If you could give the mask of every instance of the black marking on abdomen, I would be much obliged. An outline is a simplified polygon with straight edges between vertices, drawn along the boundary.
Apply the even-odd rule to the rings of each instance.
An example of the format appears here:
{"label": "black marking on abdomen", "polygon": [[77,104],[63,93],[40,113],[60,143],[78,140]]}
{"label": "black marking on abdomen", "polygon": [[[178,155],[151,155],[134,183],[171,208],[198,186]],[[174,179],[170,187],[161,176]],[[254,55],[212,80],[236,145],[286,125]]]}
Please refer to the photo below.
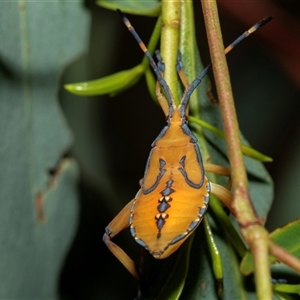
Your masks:
{"label": "black marking on abdomen", "polygon": [[169,179],[166,183],[167,187],[171,187],[174,182],[172,179]]}
{"label": "black marking on abdomen", "polygon": [[[159,201],[160,203],[157,207],[158,211],[161,213],[165,212],[171,205],[168,203],[169,202],[164,199],[167,197],[164,197],[160,198],[164,200],[160,201]],[[170,198],[169,196],[168,198]]]}
{"label": "black marking on abdomen", "polygon": [[171,188],[173,183],[175,182],[171,179],[169,179],[166,183],[166,188],[160,192],[162,196],[166,197],[173,193],[174,191],[175,193],[175,190]]}
{"label": "black marking on abdomen", "polygon": [[169,215],[165,213],[160,213],[155,216],[156,221],[157,219],[156,223],[158,230],[157,238],[159,239],[161,236],[161,230],[165,223],[167,218],[169,217]]}
{"label": "black marking on abdomen", "polygon": [[174,192],[175,192],[175,190],[169,187],[166,187],[165,189],[161,191],[161,195],[165,196],[169,196],[170,195]]}
{"label": "black marking on abdomen", "polygon": [[171,206],[169,202],[173,201],[172,200],[172,199],[169,195],[176,191],[175,190],[171,188],[174,181],[170,179],[166,181],[166,188],[160,192],[163,197],[162,197],[158,200],[159,204],[157,207],[157,209],[159,213],[155,217],[158,230],[157,238],[161,238],[161,231],[166,222],[166,220],[169,216],[169,215],[165,213]]}

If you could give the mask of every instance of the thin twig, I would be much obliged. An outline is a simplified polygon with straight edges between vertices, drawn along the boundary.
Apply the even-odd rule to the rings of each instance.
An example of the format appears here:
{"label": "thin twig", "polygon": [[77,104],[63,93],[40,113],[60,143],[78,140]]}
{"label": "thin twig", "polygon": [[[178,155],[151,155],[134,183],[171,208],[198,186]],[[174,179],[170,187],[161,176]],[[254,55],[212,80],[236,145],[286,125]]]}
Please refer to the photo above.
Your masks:
{"label": "thin twig", "polygon": [[286,250],[272,242],[270,244],[270,254],[271,254],[277,258],[280,261],[284,263],[289,266],[295,270],[300,273],[300,260],[296,257],[287,252]]}
{"label": "thin twig", "polygon": [[270,272],[268,262],[268,233],[260,224],[251,202],[248,190],[248,182],[242,154],[239,134],[239,130],[232,92],[227,64],[224,52],[224,48],[219,21],[216,0],[201,0],[211,57],[213,70],[223,122],[224,130],[226,137],[233,186],[233,209],[235,210],[238,223],[240,224],[242,233],[253,252],[256,270],[255,277],[258,299],[272,299],[272,292],[270,282]]}

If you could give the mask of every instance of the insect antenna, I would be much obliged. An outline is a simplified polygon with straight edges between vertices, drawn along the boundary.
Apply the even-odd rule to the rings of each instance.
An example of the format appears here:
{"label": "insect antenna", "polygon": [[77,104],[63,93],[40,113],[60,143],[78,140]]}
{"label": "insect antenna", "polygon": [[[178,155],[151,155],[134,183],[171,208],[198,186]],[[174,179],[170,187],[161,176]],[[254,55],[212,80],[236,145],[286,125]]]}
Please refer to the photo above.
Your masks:
{"label": "insect antenna", "polygon": [[[185,89],[181,102],[180,106],[181,116],[183,117],[191,95],[196,88],[201,82],[204,77],[208,72],[211,67],[211,63],[209,63],[209,65],[204,69],[203,69],[193,82],[190,85],[190,86]],[[231,51],[234,47],[251,34],[263,26],[267,23],[272,20],[272,19],[271,15],[261,20],[254,25],[249,29],[246,31],[235,40],[224,50],[225,54],[226,54]]]}
{"label": "insect antenna", "polygon": [[126,16],[118,9],[116,11],[121,18],[123,22],[133,36],[148,59],[150,64],[156,75],[158,81],[165,93],[167,101],[168,101],[169,109],[170,109],[169,113],[171,113],[173,109],[173,98],[169,87],[166,82],[162,76],[159,68],[145,45],[140,37]]}

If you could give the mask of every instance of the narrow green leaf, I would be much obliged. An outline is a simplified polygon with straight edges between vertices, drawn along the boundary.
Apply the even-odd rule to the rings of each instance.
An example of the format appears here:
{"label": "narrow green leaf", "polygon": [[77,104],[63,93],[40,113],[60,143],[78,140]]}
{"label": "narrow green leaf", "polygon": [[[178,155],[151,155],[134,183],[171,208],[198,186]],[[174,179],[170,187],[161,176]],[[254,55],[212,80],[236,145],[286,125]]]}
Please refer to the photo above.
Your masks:
{"label": "narrow green leaf", "polygon": [[277,297],[274,299],[279,300],[295,300],[294,296],[287,293],[280,292],[274,291],[274,295]]}
{"label": "narrow green leaf", "polygon": [[140,64],[135,67],[129,70],[121,71],[111,75],[95,80],[84,82],[69,84],[64,85],[64,88],[68,91],[74,94],[81,96],[90,96],[110,94],[115,94],[120,92],[130,87],[136,83],[144,73],[144,67]]}
{"label": "narrow green leaf", "polygon": [[[90,96],[110,94],[110,96],[114,96],[127,89],[134,85],[141,77],[145,71],[146,80],[151,96],[155,98],[155,80],[149,69],[149,64],[148,60],[145,56],[141,63],[135,67],[128,70],[121,71],[111,75],[98,79],[90,81],[77,83],[67,84],[63,87],[68,91],[79,96]],[[161,18],[159,17],[157,21],[153,31],[148,45],[148,49],[151,55],[153,53],[158,41],[160,36],[161,24]]]}
{"label": "narrow green leaf", "polygon": [[151,17],[157,16],[160,14],[161,6],[160,1],[154,0],[141,1],[139,0],[124,1],[122,0],[97,0],[96,3],[98,5],[108,9],[113,10],[119,9],[126,13],[140,15],[149,16],[153,16]]}
{"label": "narrow green leaf", "polygon": [[218,248],[215,242],[213,234],[210,226],[208,221],[208,217],[204,215],[203,222],[203,226],[206,234],[206,238],[209,249],[210,255],[211,256],[214,275],[216,279],[218,288],[218,295],[221,299],[222,298],[223,290],[223,268],[222,259]]}
{"label": "narrow green leaf", "polygon": [[[277,244],[286,250],[290,253],[299,258],[300,258],[300,220],[297,220],[277,229],[270,234],[271,239]],[[253,257],[249,250],[244,257],[241,264],[241,270],[243,274],[247,275],[251,274],[254,270]],[[277,262],[276,258],[270,255],[270,263],[274,263]]]}
{"label": "narrow green leaf", "polygon": [[158,101],[156,96],[155,91],[156,80],[152,72],[148,67],[145,72],[145,77],[149,93],[153,100],[158,104]]}
{"label": "narrow green leaf", "polygon": [[[243,144],[242,145],[242,150],[243,154],[247,156],[262,162],[272,162],[273,160],[272,158],[267,156],[247,145]],[[206,122],[198,118],[191,116],[189,116],[189,120],[194,123],[199,125],[213,133],[224,140],[225,140],[225,135],[222,131]]]}
{"label": "narrow green leaf", "polygon": [[300,295],[300,284],[295,285],[289,284],[274,284],[273,287],[274,290],[278,292],[291,293],[295,293],[299,295]]}

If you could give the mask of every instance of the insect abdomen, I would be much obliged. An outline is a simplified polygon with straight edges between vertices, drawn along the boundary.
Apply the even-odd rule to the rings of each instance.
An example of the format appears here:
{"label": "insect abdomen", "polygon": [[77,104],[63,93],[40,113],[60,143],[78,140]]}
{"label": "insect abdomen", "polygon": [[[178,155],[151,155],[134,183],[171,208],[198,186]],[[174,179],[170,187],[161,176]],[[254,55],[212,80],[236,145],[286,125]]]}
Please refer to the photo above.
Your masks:
{"label": "insect abdomen", "polygon": [[158,185],[154,191],[145,195],[140,189],[131,213],[131,231],[136,241],[147,249],[155,258],[165,258],[175,251],[189,235],[200,223],[207,208],[209,197],[209,183],[206,177],[201,188],[196,189],[191,187],[184,181],[182,181],[182,174],[178,169],[170,168],[166,174],[161,179]]}

